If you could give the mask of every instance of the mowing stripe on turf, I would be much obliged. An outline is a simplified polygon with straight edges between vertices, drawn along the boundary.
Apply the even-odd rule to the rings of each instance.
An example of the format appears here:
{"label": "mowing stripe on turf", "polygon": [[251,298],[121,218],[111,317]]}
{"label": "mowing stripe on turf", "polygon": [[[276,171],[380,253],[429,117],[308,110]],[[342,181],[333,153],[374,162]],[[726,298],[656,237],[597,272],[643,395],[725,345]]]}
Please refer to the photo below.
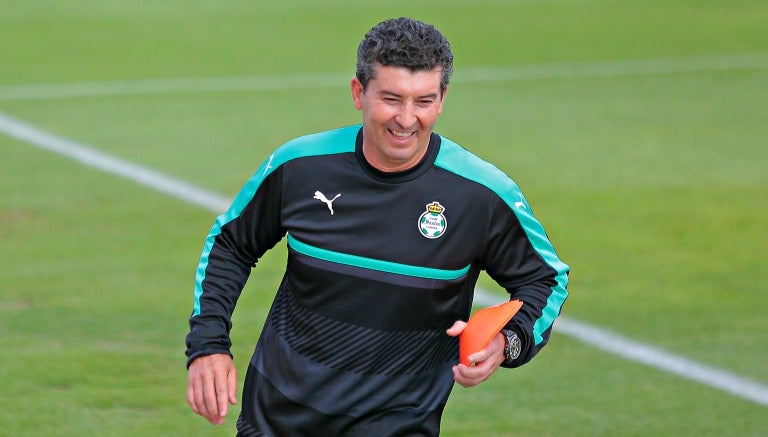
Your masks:
{"label": "mowing stripe on turf", "polygon": [[[759,382],[682,357],[595,326],[560,316],[555,322],[554,330],[589,345],[632,361],[640,363],[716,388],[761,405],[768,405],[768,387]],[[231,201],[220,195],[173,178],[148,168],[103,153],[90,146],[54,135],[38,128],[0,113],[0,131],[8,136],[42,149],[57,153],[90,167],[134,181],[152,189],[217,213],[225,211]],[[483,307],[503,301],[504,297],[497,296],[479,287],[476,294],[475,303]]]}
{"label": "mowing stripe on turf", "polygon": [[[346,88],[353,73],[319,73],[292,75],[243,76],[225,77],[144,79],[113,81],[102,81],[11,85],[0,87],[0,101],[71,98],[79,97],[122,96],[183,93],[282,90],[330,88]],[[768,53],[753,54],[728,54],[692,57],[539,64],[502,66],[464,67],[455,73],[451,80],[455,83],[510,82],[514,81],[667,74],[731,70],[751,70],[768,68]]]}

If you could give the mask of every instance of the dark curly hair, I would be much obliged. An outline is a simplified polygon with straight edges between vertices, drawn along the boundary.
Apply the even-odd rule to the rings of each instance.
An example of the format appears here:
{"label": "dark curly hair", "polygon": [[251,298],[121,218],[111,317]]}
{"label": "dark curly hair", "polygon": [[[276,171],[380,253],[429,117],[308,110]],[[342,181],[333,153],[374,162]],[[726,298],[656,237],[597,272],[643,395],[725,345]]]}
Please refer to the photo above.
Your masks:
{"label": "dark curly hair", "polygon": [[411,18],[402,17],[384,21],[371,28],[358,46],[356,76],[363,86],[364,91],[374,75],[374,64],[378,63],[385,66],[393,66],[406,68],[413,72],[420,71],[430,71],[438,67],[442,67],[441,92],[446,90],[453,68],[453,55],[449,43],[445,37],[433,26]]}

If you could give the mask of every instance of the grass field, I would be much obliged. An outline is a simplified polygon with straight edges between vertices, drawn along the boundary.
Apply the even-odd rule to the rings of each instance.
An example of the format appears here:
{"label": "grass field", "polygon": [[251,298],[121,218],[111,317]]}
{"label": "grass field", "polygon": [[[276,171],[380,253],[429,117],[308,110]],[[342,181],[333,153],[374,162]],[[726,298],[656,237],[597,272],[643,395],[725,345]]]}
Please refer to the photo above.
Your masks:
{"label": "grass field", "polygon": [[[298,135],[359,122],[348,92],[358,41],[369,27],[387,17],[409,15],[436,24],[451,41],[456,57],[456,73],[437,130],[498,165],[520,184],[561,256],[573,269],[564,315],[753,381],[758,390],[768,386],[768,255],[768,2],[761,0],[563,0],[378,2],[324,1],[168,1],[4,0],[0,5],[0,114],[230,198],[273,148]],[[34,146],[0,130],[0,436],[234,435],[235,413],[223,427],[212,427],[187,408],[184,339],[191,310],[193,277],[203,241],[216,213]],[[606,353],[557,332],[541,355],[520,370],[499,373],[473,390],[456,387],[442,422],[444,436],[529,436],[768,435],[768,405]],[[235,313],[233,336],[236,363],[243,374],[282,271],[286,251],[281,247],[268,254],[256,268]]]}

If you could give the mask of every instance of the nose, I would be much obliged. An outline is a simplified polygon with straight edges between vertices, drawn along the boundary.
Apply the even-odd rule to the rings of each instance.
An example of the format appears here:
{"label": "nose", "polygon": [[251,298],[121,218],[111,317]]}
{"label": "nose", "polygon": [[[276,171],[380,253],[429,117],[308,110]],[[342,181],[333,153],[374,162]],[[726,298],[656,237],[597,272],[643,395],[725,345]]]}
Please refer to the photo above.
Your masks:
{"label": "nose", "polygon": [[394,120],[403,128],[408,128],[412,127],[416,124],[417,120],[416,112],[413,104],[409,102],[404,102],[401,106]]}

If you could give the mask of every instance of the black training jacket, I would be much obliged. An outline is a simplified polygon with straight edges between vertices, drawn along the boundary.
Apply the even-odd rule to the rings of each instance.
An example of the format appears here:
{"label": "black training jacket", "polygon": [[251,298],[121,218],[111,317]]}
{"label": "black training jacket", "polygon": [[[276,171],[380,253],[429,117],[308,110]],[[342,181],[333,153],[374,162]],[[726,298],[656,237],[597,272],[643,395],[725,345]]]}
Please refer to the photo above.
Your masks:
{"label": "black training jacket", "polygon": [[188,363],[202,355],[230,352],[231,314],[253,266],[264,253],[285,238],[289,249],[286,271],[255,350],[246,378],[238,429],[244,435],[438,435],[442,411],[454,384],[451,368],[458,360],[458,340],[444,334],[454,321],[469,318],[477,275],[484,270],[524,306],[508,325],[521,333],[525,350],[511,368],[527,363],[548,341],[553,322],[567,296],[568,266],[560,260],[517,185],[507,175],[448,139],[433,133],[426,156],[416,167],[400,173],[381,173],[367,163],[362,154],[362,128],[358,125],[298,138],[277,149],[247,182],[227,211],[217,218],[205,242],[196,276],[191,329],[186,339]]}

